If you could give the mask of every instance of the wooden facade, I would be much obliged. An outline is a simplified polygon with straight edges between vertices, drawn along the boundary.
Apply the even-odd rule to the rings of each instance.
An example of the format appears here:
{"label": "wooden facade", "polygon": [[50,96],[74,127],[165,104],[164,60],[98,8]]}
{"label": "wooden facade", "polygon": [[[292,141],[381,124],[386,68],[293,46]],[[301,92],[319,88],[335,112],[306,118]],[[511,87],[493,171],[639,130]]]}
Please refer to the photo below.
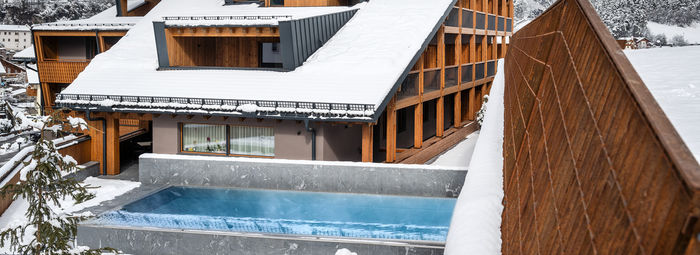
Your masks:
{"label": "wooden facade", "polygon": [[513,36],[505,61],[505,109],[504,164],[505,208],[502,228],[503,254],[700,254],[697,246],[699,206],[700,167],[598,16],[590,3],[584,0],[560,0],[547,11]]}
{"label": "wooden facade", "polygon": [[[483,96],[487,94],[495,74],[498,59],[504,56],[506,47],[506,37],[511,36],[511,29],[506,29],[505,21],[513,17],[513,2],[502,0],[459,0],[428,46],[412,69],[387,108],[381,122],[375,124],[386,131],[384,139],[387,143],[373,146],[374,150],[385,151],[383,162],[394,163],[424,163],[461,140],[448,139],[444,142],[439,142],[450,134],[462,135],[457,130],[474,121],[478,110],[483,102]],[[410,111],[413,116],[413,141],[410,147],[398,148],[396,139],[397,125],[396,114],[401,111]],[[363,146],[363,159],[368,162],[378,154]],[[472,24],[477,24],[478,16],[467,13],[483,13],[483,30]],[[436,118],[429,124],[424,122],[426,114]],[[428,105],[433,112],[425,112]],[[432,146],[432,149],[425,149],[426,144]],[[489,21],[488,16],[495,17]]]}
{"label": "wooden facade", "polygon": [[206,67],[229,67],[256,68],[260,67],[260,48],[261,43],[279,43],[279,29],[275,27],[227,27],[213,28],[202,27],[200,28],[169,28],[165,31],[168,50],[168,57],[170,66],[177,67],[191,67],[195,66]]}

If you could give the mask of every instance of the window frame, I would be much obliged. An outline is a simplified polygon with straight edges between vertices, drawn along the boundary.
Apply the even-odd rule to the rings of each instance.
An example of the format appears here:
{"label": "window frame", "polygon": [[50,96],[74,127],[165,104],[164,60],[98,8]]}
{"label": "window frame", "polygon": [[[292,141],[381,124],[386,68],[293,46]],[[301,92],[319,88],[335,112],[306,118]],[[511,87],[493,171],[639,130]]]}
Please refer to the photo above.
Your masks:
{"label": "window frame", "polygon": [[[241,154],[235,154],[231,153],[231,126],[237,126],[257,128],[267,128],[272,130],[272,136],[274,140],[275,135],[275,131],[274,127],[268,126],[246,125],[224,124],[203,123],[197,122],[178,122],[178,148],[179,154],[202,155],[216,156],[225,157],[238,157],[261,158],[266,158],[271,159],[275,158],[274,151],[272,156],[255,155]],[[186,151],[184,149],[184,124],[211,125],[225,126],[225,138],[226,140],[225,153],[196,152]]]}

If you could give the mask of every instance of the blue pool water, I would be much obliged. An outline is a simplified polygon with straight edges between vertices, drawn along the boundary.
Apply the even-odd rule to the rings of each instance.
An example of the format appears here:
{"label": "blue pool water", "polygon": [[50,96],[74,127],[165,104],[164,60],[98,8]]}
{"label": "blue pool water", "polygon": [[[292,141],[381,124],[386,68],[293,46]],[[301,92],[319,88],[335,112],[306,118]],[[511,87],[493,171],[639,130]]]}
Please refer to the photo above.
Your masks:
{"label": "blue pool water", "polygon": [[101,224],[167,228],[286,234],[387,239],[438,241],[445,241],[456,199],[333,193],[303,192],[267,190],[226,189],[208,188],[170,187],[125,206],[120,210],[106,213],[99,216],[96,221]]}

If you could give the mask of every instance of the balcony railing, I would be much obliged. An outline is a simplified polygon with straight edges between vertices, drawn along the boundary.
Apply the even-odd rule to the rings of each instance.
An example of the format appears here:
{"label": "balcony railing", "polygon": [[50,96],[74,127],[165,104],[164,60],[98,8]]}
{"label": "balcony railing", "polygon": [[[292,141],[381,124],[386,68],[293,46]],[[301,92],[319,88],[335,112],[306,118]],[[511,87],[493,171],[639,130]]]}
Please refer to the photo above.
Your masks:
{"label": "balcony railing", "polygon": [[440,90],[440,75],[441,71],[440,68],[434,68],[430,69],[425,69],[424,72],[424,93],[426,93],[437,90]]}
{"label": "balcony railing", "polygon": [[496,70],[496,61],[490,61],[488,62],[487,63],[487,77],[491,77],[495,76]]}
{"label": "balcony railing", "polygon": [[488,15],[488,30],[493,31],[497,30],[496,29],[496,16],[494,15]]}
{"label": "balcony railing", "polygon": [[455,65],[456,66],[447,66],[445,69],[445,88],[455,86],[459,83],[459,79],[458,74],[459,66]]}
{"label": "balcony railing", "polygon": [[483,62],[475,64],[475,79],[477,80],[484,79],[485,77],[485,64],[486,63]]}
{"label": "balcony railing", "polygon": [[86,59],[57,60],[53,59],[46,59],[46,60],[38,62],[38,69],[40,76],[40,81],[48,83],[71,83],[77,77],[79,73],[83,71],[90,62],[90,60]]}
{"label": "balcony railing", "polygon": [[505,18],[501,17],[498,17],[498,31],[504,32],[505,30]]}
{"label": "balcony railing", "polygon": [[462,27],[465,28],[473,28],[473,18],[474,12],[471,10],[463,9],[462,14]]}
{"label": "balcony railing", "polygon": [[476,14],[476,29],[479,29],[484,30],[486,27],[486,16],[484,13],[478,12]]}
{"label": "balcony railing", "polygon": [[466,65],[462,65],[462,76],[461,78],[463,83],[471,82],[473,77],[473,64],[464,64]]}
{"label": "balcony railing", "polygon": [[414,71],[409,73],[403,82],[397,94],[398,101],[399,100],[416,96],[419,94],[419,71]]}
{"label": "balcony railing", "polygon": [[456,7],[451,10],[447,20],[446,22],[446,26],[457,27],[459,26],[459,8]]}

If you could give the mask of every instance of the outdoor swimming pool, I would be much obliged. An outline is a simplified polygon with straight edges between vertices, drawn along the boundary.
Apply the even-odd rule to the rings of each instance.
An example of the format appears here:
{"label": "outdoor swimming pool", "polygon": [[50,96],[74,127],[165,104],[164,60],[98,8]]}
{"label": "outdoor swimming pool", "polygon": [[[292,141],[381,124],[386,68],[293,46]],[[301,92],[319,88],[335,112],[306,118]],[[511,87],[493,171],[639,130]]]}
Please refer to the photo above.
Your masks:
{"label": "outdoor swimming pool", "polygon": [[456,199],[377,195],[266,190],[178,187],[170,187],[127,205],[118,210],[102,214],[94,221],[99,224],[180,229],[206,230],[317,236],[430,241],[441,242],[445,241]]}

